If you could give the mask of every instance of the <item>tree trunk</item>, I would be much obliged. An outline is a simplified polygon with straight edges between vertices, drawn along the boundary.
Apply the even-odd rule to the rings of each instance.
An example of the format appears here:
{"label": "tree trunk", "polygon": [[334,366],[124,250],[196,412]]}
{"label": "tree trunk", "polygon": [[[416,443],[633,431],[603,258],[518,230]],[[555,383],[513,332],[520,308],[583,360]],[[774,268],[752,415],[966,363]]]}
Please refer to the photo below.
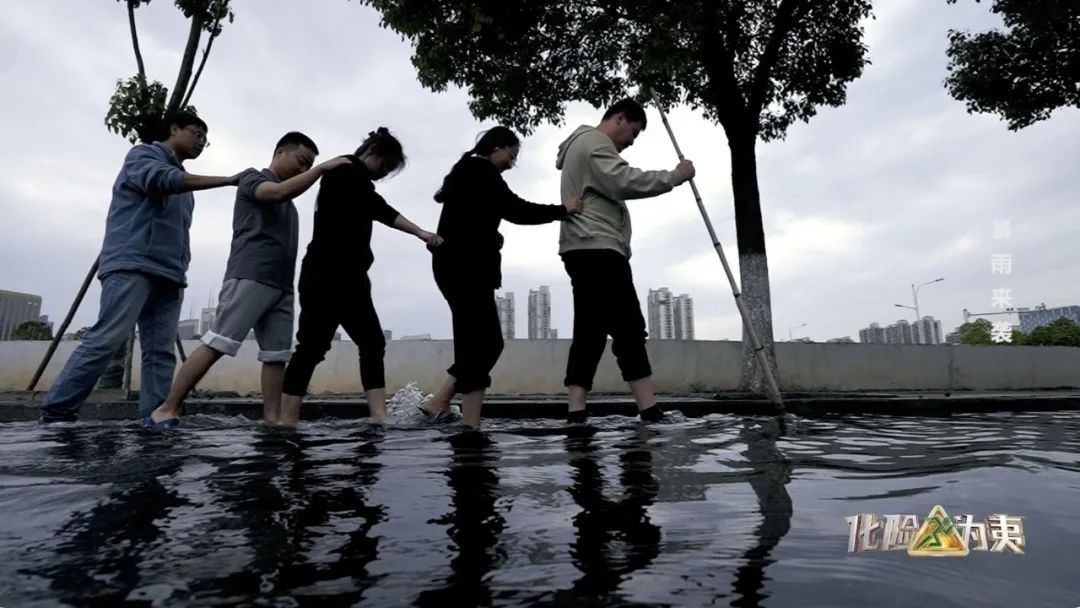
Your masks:
{"label": "tree trunk", "polygon": [[[747,134],[735,136],[729,135],[729,147],[731,152],[733,193],[737,234],[742,301],[758,339],[764,348],[774,378],[779,382],[774,346],[768,268],[756,168],[756,136]],[[743,364],[740,385],[740,390],[767,392],[764,373],[757,361],[749,335],[743,326]]]}
{"label": "tree trunk", "polygon": [[167,116],[181,110],[181,101],[185,98],[201,36],[204,19],[201,14],[195,14],[191,20],[191,26],[185,50],[179,70],[176,83],[172,90],[166,109],[165,115]]}

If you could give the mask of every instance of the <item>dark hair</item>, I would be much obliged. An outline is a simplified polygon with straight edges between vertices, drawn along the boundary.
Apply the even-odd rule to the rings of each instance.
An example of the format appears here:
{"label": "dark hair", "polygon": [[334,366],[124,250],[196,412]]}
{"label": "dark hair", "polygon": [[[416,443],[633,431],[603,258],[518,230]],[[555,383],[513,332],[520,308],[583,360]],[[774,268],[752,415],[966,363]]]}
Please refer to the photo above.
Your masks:
{"label": "dark hair", "polygon": [[516,146],[520,144],[519,138],[511,129],[500,125],[483,132],[480,135],[472,149],[468,150],[462,155],[461,159],[465,159],[474,154],[482,156],[490,155],[497,148]]}
{"label": "dark hair", "polygon": [[355,152],[355,156],[361,157],[368,152],[383,158],[383,166],[387,175],[399,171],[404,167],[406,160],[401,143],[384,127],[380,127],[375,131],[369,132],[368,136]]}
{"label": "dark hair", "polygon": [[168,138],[171,132],[171,127],[174,125],[182,129],[192,125],[200,127],[205,131],[209,131],[206,123],[194,113],[189,111],[180,111],[166,117],[163,121],[164,131],[164,137]]}
{"label": "dark hair", "polygon": [[285,134],[277,143],[275,147],[275,151],[281,148],[290,148],[298,146],[303,146],[309,148],[315,155],[319,155],[319,151],[312,139],[302,133],[296,131],[292,131]]}
{"label": "dark hair", "polygon": [[165,141],[171,136],[171,126],[175,125],[182,129],[192,125],[200,127],[205,131],[209,131],[206,123],[191,110],[182,110],[163,117],[146,119],[136,131],[140,141],[146,143]]}
{"label": "dark hair", "polygon": [[519,138],[510,128],[499,125],[481,133],[472,149],[464,152],[452,169],[444,178],[443,184],[435,194],[435,200],[440,203],[446,202],[447,192],[453,190],[451,177],[462,163],[473,155],[488,156],[497,148],[516,146],[520,144]]}
{"label": "dark hair", "polygon": [[603,120],[607,120],[619,113],[623,113],[629,122],[639,122],[642,126],[643,131],[647,125],[647,117],[644,109],[642,105],[636,101],[630,98],[623,98],[607,109],[603,116]]}

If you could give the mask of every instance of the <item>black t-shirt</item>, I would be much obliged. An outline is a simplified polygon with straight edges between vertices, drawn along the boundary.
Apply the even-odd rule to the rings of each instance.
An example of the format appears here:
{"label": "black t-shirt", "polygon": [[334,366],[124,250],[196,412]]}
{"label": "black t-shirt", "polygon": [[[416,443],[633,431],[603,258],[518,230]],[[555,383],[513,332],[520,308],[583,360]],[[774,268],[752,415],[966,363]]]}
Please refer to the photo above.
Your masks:
{"label": "black t-shirt", "polygon": [[470,156],[457,162],[434,198],[443,205],[437,232],[445,241],[440,247],[429,247],[435,257],[437,267],[456,275],[462,280],[478,280],[494,288],[501,286],[501,248],[504,240],[498,229],[503,219],[516,224],[533,225],[548,223],[566,218],[567,213],[564,205],[545,205],[528,202],[513,193],[493,164],[483,157]]}
{"label": "black t-shirt", "polygon": [[355,155],[345,155],[352,163],[335,168],[322,177],[315,205],[313,235],[303,262],[302,275],[321,280],[363,281],[374,260],[370,245],[373,220],[391,226],[399,215],[376,191],[369,172]]}

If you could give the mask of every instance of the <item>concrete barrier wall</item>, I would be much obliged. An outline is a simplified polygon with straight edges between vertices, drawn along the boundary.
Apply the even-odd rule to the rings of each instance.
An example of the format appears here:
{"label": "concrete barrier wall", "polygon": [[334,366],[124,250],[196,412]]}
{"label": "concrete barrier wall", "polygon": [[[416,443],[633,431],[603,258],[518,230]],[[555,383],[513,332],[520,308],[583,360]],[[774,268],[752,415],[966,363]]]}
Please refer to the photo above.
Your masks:
{"label": "concrete barrier wall", "polygon": [[[776,348],[782,390],[795,391],[898,390],[1018,390],[1080,386],[1080,348],[1004,346],[940,346],[777,343]],[[742,344],[728,341],[651,341],[648,346],[658,390],[665,393],[737,390],[740,373]],[[500,394],[563,394],[563,378],[570,340],[545,341],[510,340],[494,372],[492,392]],[[453,357],[452,341],[393,341],[388,344],[386,362],[388,388],[392,391],[414,381],[426,391],[434,391],[444,378]],[[360,393],[357,347],[350,342],[336,342],[312,379],[312,393]],[[260,392],[256,343],[246,342],[236,358],[224,357],[205,377],[199,388],[245,393]],[[24,390],[48,347],[46,342],[0,341],[0,390]],[[603,357],[593,391],[619,393],[627,392],[609,347]],[[37,387],[41,391],[50,385],[78,342],[62,342]],[[190,353],[199,343],[185,341],[185,350]],[[138,386],[138,353],[136,349],[136,373],[133,385]]]}

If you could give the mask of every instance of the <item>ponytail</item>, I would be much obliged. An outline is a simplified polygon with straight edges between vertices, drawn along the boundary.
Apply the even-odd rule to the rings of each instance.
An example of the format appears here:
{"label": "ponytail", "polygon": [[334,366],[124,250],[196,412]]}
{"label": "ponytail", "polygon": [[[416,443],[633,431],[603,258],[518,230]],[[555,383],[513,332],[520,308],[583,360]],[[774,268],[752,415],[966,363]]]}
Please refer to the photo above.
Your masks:
{"label": "ponytail", "polygon": [[401,144],[387,128],[379,126],[375,131],[369,132],[368,136],[355,152],[355,156],[360,157],[368,153],[378,156],[383,159],[383,165],[386,170],[387,175],[398,172],[405,166],[406,160]]}

